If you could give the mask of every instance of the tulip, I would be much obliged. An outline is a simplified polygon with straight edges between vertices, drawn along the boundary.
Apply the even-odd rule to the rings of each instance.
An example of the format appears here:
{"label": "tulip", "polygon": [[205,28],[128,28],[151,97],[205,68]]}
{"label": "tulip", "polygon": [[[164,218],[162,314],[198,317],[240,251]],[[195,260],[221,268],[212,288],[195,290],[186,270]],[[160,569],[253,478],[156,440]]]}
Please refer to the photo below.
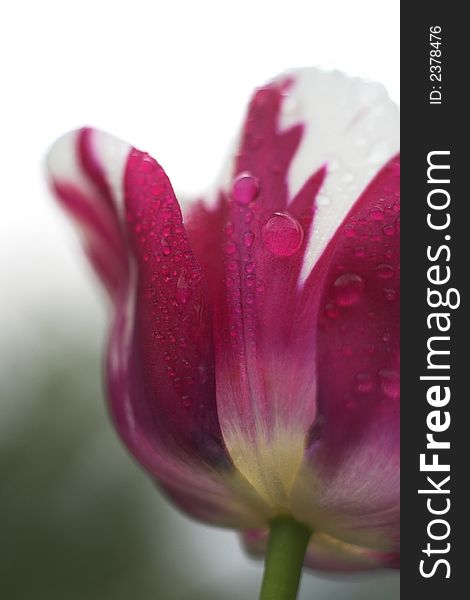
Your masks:
{"label": "tulip", "polygon": [[268,553],[261,598],[295,598],[302,565],[321,570],[362,570],[399,565],[399,207],[398,111],[381,86],[333,72],[304,69],[283,75],[254,92],[234,156],[212,193],[182,209],[163,169],[152,157],[105,133],[87,128],[64,135],[51,149],[47,163],[51,189],[79,228],[87,256],[110,296],[113,315],[106,355],[106,386],[112,419],[124,444],[178,507],[198,520],[240,530],[245,547],[254,555]]}

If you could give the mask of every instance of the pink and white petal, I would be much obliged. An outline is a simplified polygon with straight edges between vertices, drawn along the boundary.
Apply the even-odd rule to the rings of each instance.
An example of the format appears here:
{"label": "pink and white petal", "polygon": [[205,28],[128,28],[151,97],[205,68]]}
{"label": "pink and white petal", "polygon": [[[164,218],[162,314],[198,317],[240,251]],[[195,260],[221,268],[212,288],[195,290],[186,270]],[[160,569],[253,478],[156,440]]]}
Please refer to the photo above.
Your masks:
{"label": "pink and white petal", "polygon": [[[218,202],[189,215],[190,236],[197,256],[207,255],[207,247],[211,248],[210,258],[202,265],[208,275],[214,306],[218,411],[223,436],[234,464],[272,506],[285,506],[301,463],[309,430],[317,415],[317,328],[326,268],[312,287],[310,275],[329,242],[359,196],[382,165],[396,152],[398,124],[396,109],[381,87],[335,73],[301,70],[282,77],[256,92],[248,110],[229,185],[225,181],[218,193]],[[211,237],[202,243],[202,231]],[[224,223],[224,235],[220,234],[220,223]]]}
{"label": "pink and white petal", "polygon": [[[304,562],[305,566],[314,570],[336,572],[348,572],[368,570],[382,568],[399,568],[399,554],[395,552],[379,552],[363,547],[343,543],[321,534],[317,535],[314,534],[308,546]],[[268,536],[267,530],[247,530],[242,533],[241,538],[243,546],[252,557],[264,557],[267,548]]]}
{"label": "pink and white petal", "polygon": [[399,291],[399,160],[394,157],[378,174],[358,200],[325,250],[304,287],[315,289],[323,280],[318,331],[317,370],[318,374],[318,416],[310,432],[306,457],[292,494],[292,506],[296,517],[312,527],[351,543],[370,543],[385,548],[397,548],[399,523]]}
{"label": "pink and white petal", "polygon": [[215,395],[214,364],[209,304],[201,269],[194,257],[182,221],[181,213],[169,181],[160,165],[147,155],[104,133],[85,129],[62,138],[49,154],[48,165],[53,189],[83,232],[85,247],[94,260],[94,265],[111,295],[115,309],[107,356],[107,385],[111,411],[119,433],[132,453],[182,507],[215,522],[237,526],[244,521],[260,521],[234,497],[225,481],[232,476],[233,468],[224,446],[217,418]]}
{"label": "pink and white petal", "polygon": [[[125,237],[120,222],[123,211],[122,199],[118,191],[113,187],[115,179],[121,175],[130,150],[129,144],[88,128],[84,128],[69,133],[60,138],[51,149],[47,158],[47,167],[50,185],[58,200],[73,220],[82,239],[84,249],[103,284],[112,297],[116,296],[120,287],[128,275],[128,261]],[[99,157],[102,152],[112,155],[113,160],[109,162],[109,170],[105,172],[105,167]]]}
{"label": "pink and white petal", "polygon": [[315,220],[309,233],[308,246],[302,267],[301,282],[306,279],[329,242],[360,195],[382,167],[399,152],[399,111],[395,103],[391,101],[384,87],[380,84],[348,76],[339,71],[324,71],[316,69],[300,69],[291,73],[292,86],[288,90],[281,117],[281,128],[287,129],[300,122],[304,124],[304,135],[289,169],[288,182],[290,196],[294,197],[314,171],[323,166],[327,168],[327,175],[316,203]]}

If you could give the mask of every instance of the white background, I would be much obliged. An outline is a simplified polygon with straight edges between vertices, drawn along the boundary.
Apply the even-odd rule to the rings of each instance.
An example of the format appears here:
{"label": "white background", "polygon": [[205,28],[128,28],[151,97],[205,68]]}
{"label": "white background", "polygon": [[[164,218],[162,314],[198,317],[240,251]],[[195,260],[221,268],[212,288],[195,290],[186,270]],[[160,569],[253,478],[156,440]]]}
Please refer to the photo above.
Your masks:
{"label": "white background", "polygon": [[[154,155],[165,168],[176,190],[185,195],[206,189],[215,178],[240,121],[252,88],[287,68],[311,65],[342,69],[350,73],[382,82],[396,101],[399,96],[399,0],[317,0],[255,1],[239,0],[232,2],[200,0],[189,2],[145,0],[111,1],[19,1],[3,3],[0,9],[0,51],[1,71],[0,114],[0,331],[0,360],[7,369],[10,344],[21,344],[29,351],[29,334],[36,320],[52,313],[71,332],[88,332],[100,340],[104,327],[105,313],[103,301],[78,250],[78,242],[44,186],[43,160],[48,147],[61,133],[86,123],[109,131]],[[243,573],[246,567],[232,535],[200,528],[213,558],[222,555],[219,566]]]}

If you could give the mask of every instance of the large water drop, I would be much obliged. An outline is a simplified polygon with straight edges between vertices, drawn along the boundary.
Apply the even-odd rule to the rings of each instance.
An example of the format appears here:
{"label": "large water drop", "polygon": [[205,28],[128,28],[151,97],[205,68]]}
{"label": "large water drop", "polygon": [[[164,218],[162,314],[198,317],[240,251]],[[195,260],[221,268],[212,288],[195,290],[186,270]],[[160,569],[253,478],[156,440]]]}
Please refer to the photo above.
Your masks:
{"label": "large water drop", "polygon": [[265,247],[273,254],[277,256],[284,257],[290,256],[296,253],[302,244],[304,236],[304,232],[297,220],[287,213],[276,212],[267,220],[262,229],[262,237]]}
{"label": "large water drop", "polygon": [[257,178],[247,172],[243,172],[237,176],[233,184],[232,191],[233,199],[239,204],[243,206],[247,205],[255,199],[259,190],[259,184]]}
{"label": "large water drop", "polygon": [[334,295],[336,303],[340,306],[350,306],[356,304],[360,299],[363,293],[364,287],[364,281],[358,274],[347,273],[337,278],[334,283]]}

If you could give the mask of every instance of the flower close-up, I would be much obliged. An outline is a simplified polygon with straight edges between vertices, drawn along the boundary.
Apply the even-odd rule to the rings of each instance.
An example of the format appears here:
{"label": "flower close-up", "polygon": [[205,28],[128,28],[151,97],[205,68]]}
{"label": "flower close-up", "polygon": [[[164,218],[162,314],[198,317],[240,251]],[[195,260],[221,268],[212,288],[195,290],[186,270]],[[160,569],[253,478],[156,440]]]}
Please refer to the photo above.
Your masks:
{"label": "flower close-up", "polygon": [[296,583],[283,580],[279,547],[292,547],[291,560],[320,571],[347,571],[399,566],[399,269],[400,179],[398,110],[382,86],[333,71],[302,69],[281,76],[255,91],[230,159],[210,194],[180,204],[163,167],[147,154],[99,130],[84,128],[67,134],[54,144],[46,162],[52,190],[78,228],[86,254],[111,299],[111,320],[105,360],[106,390],[113,422],[124,444],[175,505],[197,520],[238,530],[249,553],[268,557],[262,598],[295,598]]}

